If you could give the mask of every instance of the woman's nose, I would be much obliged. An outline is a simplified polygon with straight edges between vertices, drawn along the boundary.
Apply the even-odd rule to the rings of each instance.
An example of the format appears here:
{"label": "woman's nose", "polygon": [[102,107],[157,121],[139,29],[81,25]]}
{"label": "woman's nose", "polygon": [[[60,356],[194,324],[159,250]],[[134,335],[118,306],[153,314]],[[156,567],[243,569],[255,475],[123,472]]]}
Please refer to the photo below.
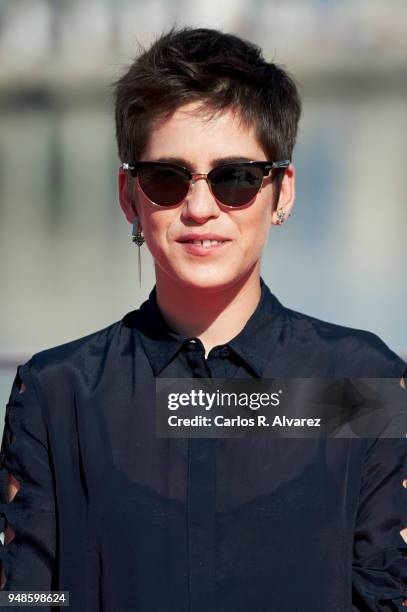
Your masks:
{"label": "woman's nose", "polygon": [[191,186],[184,205],[184,212],[186,216],[191,217],[198,220],[207,218],[213,216],[218,216],[220,212],[218,205],[210,190],[209,185],[206,179],[206,175],[196,175],[191,182]]}

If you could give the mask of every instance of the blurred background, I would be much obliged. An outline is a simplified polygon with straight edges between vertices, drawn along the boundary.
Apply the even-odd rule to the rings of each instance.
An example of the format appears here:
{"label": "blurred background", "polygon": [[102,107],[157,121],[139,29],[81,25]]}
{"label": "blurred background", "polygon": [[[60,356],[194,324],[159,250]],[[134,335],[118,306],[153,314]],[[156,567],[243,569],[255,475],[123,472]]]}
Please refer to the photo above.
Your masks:
{"label": "blurred background", "polygon": [[0,262],[1,284],[0,321],[0,400],[4,410],[17,365],[26,361],[34,352],[80,337],[117,321],[147,298],[154,284],[152,260],[146,248],[142,248],[142,289],[137,282],[137,249],[130,241],[131,230],[118,205],[116,178],[119,164],[114,137],[111,85],[136,55],[139,43],[146,45],[172,25],[216,28],[235,33],[262,46],[266,57],[288,68],[300,86],[304,109],[294,161],[297,169],[297,204],[288,224],[273,229],[262,262],[262,276],[283,304],[325,320],[375,332],[398,353],[407,357],[406,208],[407,174],[407,2],[403,0],[129,0],[0,0]]}

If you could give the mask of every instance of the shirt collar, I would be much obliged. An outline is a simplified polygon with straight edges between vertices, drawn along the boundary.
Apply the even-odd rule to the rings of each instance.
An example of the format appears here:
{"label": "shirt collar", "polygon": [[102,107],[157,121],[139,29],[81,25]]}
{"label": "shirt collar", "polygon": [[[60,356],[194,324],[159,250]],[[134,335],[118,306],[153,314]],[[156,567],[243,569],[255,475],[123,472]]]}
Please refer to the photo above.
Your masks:
{"label": "shirt collar", "polygon": [[[270,291],[264,280],[260,276],[261,295],[258,305],[238,335],[226,343],[257,375],[261,377],[275,347],[282,328],[285,308]],[[184,344],[194,338],[193,336],[186,336],[171,329],[164,319],[158,306],[156,292],[156,285],[149,294],[149,299],[142,303],[138,311],[134,311],[125,316],[125,322],[128,326],[130,314],[135,317],[130,326],[138,329],[143,346],[153,370],[155,376],[158,376],[162,369],[173,359]]]}

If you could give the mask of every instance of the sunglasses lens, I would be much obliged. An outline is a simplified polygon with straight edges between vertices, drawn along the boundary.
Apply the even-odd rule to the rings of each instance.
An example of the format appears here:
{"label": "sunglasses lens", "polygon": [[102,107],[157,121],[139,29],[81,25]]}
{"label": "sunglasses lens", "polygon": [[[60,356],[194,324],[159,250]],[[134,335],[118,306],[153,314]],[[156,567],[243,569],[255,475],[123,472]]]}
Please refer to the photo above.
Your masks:
{"label": "sunglasses lens", "polygon": [[163,206],[169,206],[178,204],[186,197],[189,187],[189,182],[188,178],[184,173],[173,168],[166,168],[158,166],[153,166],[146,168],[142,168],[138,173],[138,179],[140,187],[144,193],[153,203]]}
{"label": "sunglasses lens", "polygon": [[263,173],[260,168],[249,166],[232,166],[229,168],[221,168],[217,171],[212,173],[211,178],[211,183],[212,191],[216,199],[225,204],[231,206],[241,206],[250,202],[257,194],[262,184],[263,177]]}

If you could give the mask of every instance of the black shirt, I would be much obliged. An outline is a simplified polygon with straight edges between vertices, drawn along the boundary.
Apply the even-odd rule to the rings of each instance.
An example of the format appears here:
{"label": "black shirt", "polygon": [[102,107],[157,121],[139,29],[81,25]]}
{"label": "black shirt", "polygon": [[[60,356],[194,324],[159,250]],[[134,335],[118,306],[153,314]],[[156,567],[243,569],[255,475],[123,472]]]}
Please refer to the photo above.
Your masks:
{"label": "black shirt", "polygon": [[206,359],[200,338],[188,338],[169,329],[158,309],[155,286],[142,306],[109,327],[72,342],[35,354],[26,364],[19,366],[7,407],[1,457],[3,489],[8,470],[20,481],[20,491],[9,504],[2,493],[1,517],[14,528],[15,538],[1,549],[1,560],[7,576],[5,590],[69,590],[71,612],[335,612],[399,609],[407,593],[407,547],[399,532],[407,523],[407,491],[401,485],[407,474],[407,439],[158,438],[155,433],[155,378],[200,377],[402,377],[407,365],[374,334],[324,322],[284,307],[261,280],[261,301],[241,332],[227,344],[212,348]]}

